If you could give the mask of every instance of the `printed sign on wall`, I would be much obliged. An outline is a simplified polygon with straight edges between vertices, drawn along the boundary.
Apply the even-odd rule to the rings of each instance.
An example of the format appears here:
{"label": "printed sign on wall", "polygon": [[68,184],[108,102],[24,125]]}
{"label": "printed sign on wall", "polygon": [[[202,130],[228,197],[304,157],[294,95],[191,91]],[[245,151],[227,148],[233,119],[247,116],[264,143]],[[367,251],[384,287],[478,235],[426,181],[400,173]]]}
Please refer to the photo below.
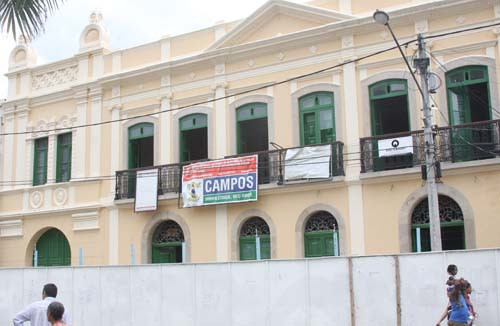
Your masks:
{"label": "printed sign on wall", "polygon": [[412,136],[406,136],[408,137],[403,137],[388,139],[379,140],[378,143],[379,157],[388,156],[392,156],[409,154],[413,154],[413,143]]}
{"label": "printed sign on wall", "polygon": [[134,206],[135,212],[153,211],[157,210],[158,192],[158,169],[149,169],[147,170],[142,170],[137,172],[136,183],[135,208]]}
{"label": "printed sign on wall", "polygon": [[191,164],[183,167],[182,184],[183,207],[189,207],[229,203],[252,201],[257,201],[258,185],[258,176],[257,169],[258,155],[249,156],[210,161]]}

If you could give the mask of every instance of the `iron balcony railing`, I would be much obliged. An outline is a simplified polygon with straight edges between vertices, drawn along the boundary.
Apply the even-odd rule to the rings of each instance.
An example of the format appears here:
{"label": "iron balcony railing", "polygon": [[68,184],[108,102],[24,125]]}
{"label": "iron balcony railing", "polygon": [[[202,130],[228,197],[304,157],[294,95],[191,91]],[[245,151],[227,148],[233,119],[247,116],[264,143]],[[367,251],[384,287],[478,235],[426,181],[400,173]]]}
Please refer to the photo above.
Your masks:
{"label": "iron balcony railing", "polygon": [[[154,169],[158,169],[159,178],[158,181],[158,195],[162,195],[168,193],[179,193],[181,189],[182,166],[193,163],[193,161],[173,164],[118,171],[116,173],[116,185],[115,200],[126,199],[135,197],[135,188],[137,172],[143,170]],[[286,164],[298,164],[296,163],[285,163],[286,151],[293,148],[285,148],[285,149],[265,151],[229,156],[225,158],[253,155],[258,155],[258,178],[259,184],[268,184],[273,183],[282,184],[284,181],[284,176]],[[344,175],[343,158],[343,143],[339,142],[323,144],[322,145],[331,145],[331,153],[329,158],[325,157],[324,160],[329,160],[330,168],[330,173],[329,177]],[[307,168],[314,169],[314,164],[308,164]],[[318,145],[307,145],[310,146],[320,146]]]}
{"label": "iron balcony railing", "polygon": [[[441,162],[462,162],[492,158],[500,156],[500,120],[490,120],[459,125],[435,128],[434,133],[437,155],[437,159]],[[361,138],[360,140],[361,154],[361,173],[406,168],[425,164],[425,143],[423,130],[416,131]],[[378,144],[379,140],[396,138],[412,136],[413,153],[401,155],[380,157],[379,154]]]}

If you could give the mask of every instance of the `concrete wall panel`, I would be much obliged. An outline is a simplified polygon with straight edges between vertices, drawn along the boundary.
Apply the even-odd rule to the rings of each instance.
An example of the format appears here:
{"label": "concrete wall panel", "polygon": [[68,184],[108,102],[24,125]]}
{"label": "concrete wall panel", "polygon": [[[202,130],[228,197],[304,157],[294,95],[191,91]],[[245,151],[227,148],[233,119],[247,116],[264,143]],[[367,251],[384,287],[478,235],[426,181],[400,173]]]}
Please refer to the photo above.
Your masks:
{"label": "concrete wall panel", "polygon": [[[69,318],[74,326],[96,325],[101,325],[101,300],[100,269],[93,267],[82,267],[73,269],[73,297],[73,311]],[[58,287],[61,296],[65,295],[66,289],[60,286]],[[66,305],[66,300],[62,303]],[[106,313],[104,310],[102,313]]]}
{"label": "concrete wall panel", "polygon": [[309,318],[311,326],[326,326],[330,325],[341,326],[351,325],[351,313],[345,313],[350,311],[350,294],[349,281],[348,260],[345,258],[337,258],[333,259],[316,259],[307,261],[308,266],[309,308]]}
{"label": "concrete wall panel", "polygon": [[[132,318],[132,304],[131,306],[132,296],[130,283],[130,267],[117,267],[109,267],[101,268],[100,276],[101,300],[101,320],[100,325],[127,326],[132,326],[131,320]],[[138,299],[135,296],[133,300],[135,304]]]}
{"label": "concrete wall panel", "polygon": [[389,256],[379,256],[377,257],[361,257],[352,259],[353,265],[353,283],[355,307],[356,325],[370,325],[375,321],[381,325],[397,325],[397,311],[395,261],[393,257]]}
{"label": "concrete wall panel", "polygon": [[231,319],[231,264],[203,264],[196,266],[196,325],[216,326],[225,325],[230,325]]}
{"label": "concrete wall panel", "polygon": [[270,309],[269,325],[306,325],[307,283],[307,267],[305,259],[296,261],[270,261],[269,264],[270,299]]}
{"label": "concrete wall panel", "polygon": [[132,266],[130,269],[130,276],[131,302],[133,306],[131,319],[132,325],[162,325],[161,316],[162,295],[163,293],[161,285],[162,281],[161,266],[157,265],[146,265],[142,266]]}
{"label": "concrete wall panel", "polygon": [[2,291],[4,294],[0,296],[0,324],[4,325],[8,325],[12,324],[11,320],[15,315],[23,309],[23,291],[21,291],[23,284],[23,269],[11,269],[7,270],[1,271],[0,276],[2,287]]}
{"label": "concrete wall panel", "polygon": [[[443,254],[440,253],[436,254],[426,254],[422,255],[414,254],[399,256],[400,277],[402,324],[404,326],[435,325],[435,324],[446,307],[448,302],[446,295],[446,268]],[[414,298],[420,298],[418,302]]]}
{"label": "concrete wall panel", "polygon": [[195,325],[195,314],[196,310],[195,303],[195,265],[162,265],[161,269],[162,289],[163,296],[161,314],[162,312],[162,325],[183,325],[190,326]]}
{"label": "concrete wall panel", "polygon": [[231,325],[240,326],[266,325],[269,314],[268,308],[269,306],[269,291],[268,266],[268,262],[244,262],[246,263],[231,264],[231,290],[232,316]]}

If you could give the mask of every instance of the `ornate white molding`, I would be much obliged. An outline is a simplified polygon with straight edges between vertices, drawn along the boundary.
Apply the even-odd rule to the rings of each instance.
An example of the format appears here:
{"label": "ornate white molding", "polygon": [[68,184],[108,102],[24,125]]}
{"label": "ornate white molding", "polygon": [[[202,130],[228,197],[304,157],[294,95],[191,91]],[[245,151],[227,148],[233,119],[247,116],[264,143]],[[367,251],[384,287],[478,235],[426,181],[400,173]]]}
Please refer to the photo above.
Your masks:
{"label": "ornate white molding", "polygon": [[64,188],[58,188],[54,190],[53,195],[53,201],[55,205],[55,206],[60,207],[64,206],[66,203],[68,198],[68,194],[66,189]]}
{"label": "ornate white molding", "polygon": [[0,222],[0,238],[3,237],[22,237],[23,235],[23,224],[21,219],[17,219],[19,220],[9,220]]}
{"label": "ornate white molding", "polygon": [[73,223],[73,230],[76,231],[94,230],[99,229],[99,212],[97,211],[93,211],[91,212],[80,213],[74,214],[72,215]]}
{"label": "ornate white molding", "polygon": [[32,81],[32,90],[39,90],[67,84],[77,81],[78,71],[78,65],[73,66],[67,67],[59,69],[52,71],[41,73],[33,76]]}
{"label": "ornate white molding", "polygon": [[43,193],[40,191],[33,191],[30,195],[30,200],[29,200],[31,208],[33,209],[37,209],[41,207],[43,205],[44,199]]}

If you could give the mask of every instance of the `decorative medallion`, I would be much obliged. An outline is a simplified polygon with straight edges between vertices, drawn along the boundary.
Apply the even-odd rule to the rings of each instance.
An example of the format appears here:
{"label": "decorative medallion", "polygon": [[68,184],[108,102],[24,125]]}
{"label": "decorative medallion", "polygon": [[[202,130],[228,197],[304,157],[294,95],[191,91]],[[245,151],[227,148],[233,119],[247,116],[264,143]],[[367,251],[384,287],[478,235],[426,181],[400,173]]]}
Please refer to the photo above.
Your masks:
{"label": "decorative medallion", "polygon": [[282,52],[280,52],[277,57],[279,57],[277,58],[281,61],[283,61],[284,57],[285,59],[285,54]]}
{"label": "decorative medallion", "polygon": [[190,79],[193,80],[196,76],[197,75],[193,72],[192,71],[189,75]]}
{"label": "decorative medallion", "polygon": [[60,207],[64,205],[66,203],[67,199],[67,193],[66,189],[62,188],[57,188],[54,192],[53,199],[56,206]]}
{"label": "decorative medallion", "polygon": [[249,67],[253,67],[255,65],[255,61],[252,59],[248,61],[248,65]]}
{"label": "decorative medallion", "polygon": [[41,207],[43,202],[43,194],[39,191],[35,191],[31,193],[30,198],[30,204],[33,209],[37,209]]}
{"label": "decorative medallion", "polygon": [[309,53],[311,54],[315,54],[317,51],[317,47],[313,45],[314,46],[309,47]]}
{"label": "decorative medallion", "polygon": [[457,23],[461,25],[466,21],[466,18],[463,16],[458,16],[456,20]]}

